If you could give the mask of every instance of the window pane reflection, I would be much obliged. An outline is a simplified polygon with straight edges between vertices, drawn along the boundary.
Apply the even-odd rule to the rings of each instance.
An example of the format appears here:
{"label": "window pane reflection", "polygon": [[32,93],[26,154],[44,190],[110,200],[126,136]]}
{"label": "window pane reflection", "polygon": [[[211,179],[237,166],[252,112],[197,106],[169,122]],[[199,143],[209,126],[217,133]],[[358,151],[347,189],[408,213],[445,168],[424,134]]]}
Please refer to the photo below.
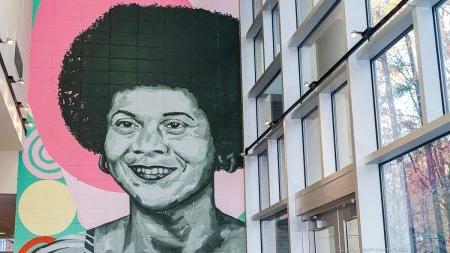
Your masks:
{"label": "window pane reflection", "polygon": [[415,40],[413,30],[411,30],[390,48],[385,52],[376,58],[374,62],[375,87],[377,111],[378,135],[380,146],[384,146],[399,138],[404,136],[422,125],[421,112],[421,102],[419,96],[419,89]]}
{"label": "window pane reflection", "polygon": [[267,151],[264,151],[263,153],[258,156],[258,168],[259,180],[260,210],[261,210],[269,206],[270,204],[270,200],[269,193],[270,195],[269,186],[269,169]]}
{"label": "window pane reflection", "polygon": [[289,245],[288,222],[288,216],[286,212],[280,214],[267,220],[261,221],[262,248],[262,252],[267,253],[289,253]]}
{"label": "window pane reflection", "polygon": [[287,184],[285,168],[285,163],[284,138],[282,137],[277,140],[278,154],[278,166],[279,182],[279,186],[280,200],[281,200],[287,197]]}
{"label": "window pane reflection", "polygon": [[450,134],[442,138],[421,147],[381,166],[383,196],[385,219],[385,228],[388,235],[387,245],[389,252],[450,252],[450,245],[448,241],[450,234]]}
{"label": "window pane reflection", "polygon": [[302,119],[303,131],[303,144],[305,168],[306,186],[310,185],[317,181],[323,177],[322,166],[321,154],[320,125],[318,112],[317,107],[305,117]]}
{"label": "window pane reflection", "polygon": [[337,170],[341,169],[353,162],[352,135],[351,131],[350,118],[349,90],[347,84],[337,89],[332,95],[333,116],[334,130],[335,145],[336,167]]}
{"label": "window pane reflection", "polygon": [[438,30],[440,49],[440,58],[441,72],[443,84],[443,88],[446,99],[446,108],[447,112],[450,112],[450,0],[446,0],[436,7],[436,18],[438,25]]}
{"label": "window pane reflection", "polygon": [[254,48],[255,76],[255,80],[258,80],[260,76],[261,76],[265,69],[264,58],[264,49],[263,32],[264,31],[260,30],[254,39]]}
{"label": "window pane reflection", "polygon": [[345,222],[345,228],[346,244],[347,252],[350,253],[357,253],[361,252],[359,245],[359,233],[358,222],[358,218],[356,218]]}
{"label": "window pane reflection", "polygon": [[315,231],[315,252],[318,253],[334,253],[338,251],[336,251],[335,242],[336,238],[335,237],[335,230],[334,226],[330,226],[330,227],[323,229]]}
{"label": "window pane reflection", "polygon": [[281,47],[281,40],[280,35],[281,37],[280,30],[280,18],[279,7],[277,4],[272,11],[272,21],[273,41],[273,53],[274,57],[277,56],[280,51]]}
{"label": "window pane reflection", "polygon": [[274,79],[267,87],[263,92],[257,96],[257,118],[258,136],[264,132],[269,126],[272,121],[278,119],[282,115],[283,111],[283,94],[281,76],[279,73]]}
{"label": "window pane reflection", "polygon": [[301,24],[305,19],[311,12],[316,5],[321,1],[319,0],[296,0],[297,16],[297,25],[300,26]]}
{"label": "window pane reflection", "polygon": [[310,38],[298,48],[300,71],[300,75],[301,95],[305,94],[312,82],[317,81],[328,71],[330,70],[333,65],[337,63],[340,58],[347,52],[347,47],[345,38],[341,35],[346,33],[344,4],[340,3],[331,13],[326,19],[332,21],[320,23],[320,25]]}
{"label": "window pane reflection", "polygon": [[370,13],[372,24],[376,24],[384,17],[402,1],[400,0],[370,0]]}

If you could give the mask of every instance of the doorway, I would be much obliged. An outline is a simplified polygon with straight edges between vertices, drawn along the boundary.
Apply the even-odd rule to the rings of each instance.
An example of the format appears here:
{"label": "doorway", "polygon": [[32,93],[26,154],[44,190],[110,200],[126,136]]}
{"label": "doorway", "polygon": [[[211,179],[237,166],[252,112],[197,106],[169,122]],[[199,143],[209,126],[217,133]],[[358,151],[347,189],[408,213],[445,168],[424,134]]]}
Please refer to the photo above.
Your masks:
{"label": "doorway", "polygon": [[312,216],[307,219],[308,225],[309,251],[311,253],[334,253],[338,252],[353,253],[357,253],[361,252],[359,246],[359,234],[358,219],[356,210],[356,206],[353,200],[337,207]]}

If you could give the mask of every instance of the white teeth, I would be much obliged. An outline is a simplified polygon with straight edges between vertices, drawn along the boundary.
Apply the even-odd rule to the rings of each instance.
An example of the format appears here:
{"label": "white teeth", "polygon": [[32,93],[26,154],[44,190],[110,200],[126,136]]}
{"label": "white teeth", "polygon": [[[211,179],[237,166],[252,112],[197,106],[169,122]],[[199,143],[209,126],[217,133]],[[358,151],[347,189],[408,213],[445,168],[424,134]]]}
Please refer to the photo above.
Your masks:
{"label": "white teeth", "polygon": [[163,172],[163,168],[159,168],[158,171],[161,175]]}
{"label": "white teeth", "polygon": [[168,173],[170,171],[168,169],[164,168],[163,171],[164,173]]}
{"label": "white teeth", "polygon": [[151,169],[151,174],[155,175],[155,173],[156,175],[158,170],[156,168],[152,168],[154,169]]}
{"label": "white teeth", "polygon": [[138,168],[137,171],[140,172],[143,170],[140,168]]}

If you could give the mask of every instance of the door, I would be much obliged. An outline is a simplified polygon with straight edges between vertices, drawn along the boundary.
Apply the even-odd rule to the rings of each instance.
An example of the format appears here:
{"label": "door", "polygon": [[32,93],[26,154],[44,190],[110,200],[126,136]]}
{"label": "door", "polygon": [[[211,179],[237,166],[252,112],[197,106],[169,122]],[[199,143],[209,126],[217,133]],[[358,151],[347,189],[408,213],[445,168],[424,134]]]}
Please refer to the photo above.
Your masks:
{"label": "door", "polygon": [[309,218],[308,223],[309,251],[311,253],[337,253],[335,252],[355,253],[360,252],[359,245],[359,236],[358,219],[356,215],[356,206],[353,204],[346,204],[337,208],[320,213]]}

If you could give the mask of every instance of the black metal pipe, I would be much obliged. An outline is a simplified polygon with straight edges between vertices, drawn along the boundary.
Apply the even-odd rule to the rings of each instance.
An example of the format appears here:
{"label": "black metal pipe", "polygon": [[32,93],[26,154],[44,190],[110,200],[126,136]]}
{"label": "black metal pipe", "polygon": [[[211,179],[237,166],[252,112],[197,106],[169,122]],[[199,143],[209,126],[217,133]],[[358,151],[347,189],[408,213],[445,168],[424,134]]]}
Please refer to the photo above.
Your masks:
{"label": "black metal pipe", "polygon": [[[248,152],[260,142],[264,139],[267,138],[267,134],[279,125],[286,116],[300,104],[325,80],[343,63],[347,61],[349,57],[367,41],[371,38],[370,37],[388,22],[409,0],[403,0],[398,4],[385,16],[373,27],[368,26],[365,31],[361,33],[362,38],[343,56],[317,81],[312,82],[308,91],[304,94],[293,104],[279,117],[275,120],[271,122],[269,128],[264,131],[255,141],[244,150],[244,154],[248,156]],[[306,39],[317,30],[319,26],[317,25],[308,35]],[[319,22],[320,25],[327,17],[325,14]],[[303,42],[299,43],[302,44]]]}

